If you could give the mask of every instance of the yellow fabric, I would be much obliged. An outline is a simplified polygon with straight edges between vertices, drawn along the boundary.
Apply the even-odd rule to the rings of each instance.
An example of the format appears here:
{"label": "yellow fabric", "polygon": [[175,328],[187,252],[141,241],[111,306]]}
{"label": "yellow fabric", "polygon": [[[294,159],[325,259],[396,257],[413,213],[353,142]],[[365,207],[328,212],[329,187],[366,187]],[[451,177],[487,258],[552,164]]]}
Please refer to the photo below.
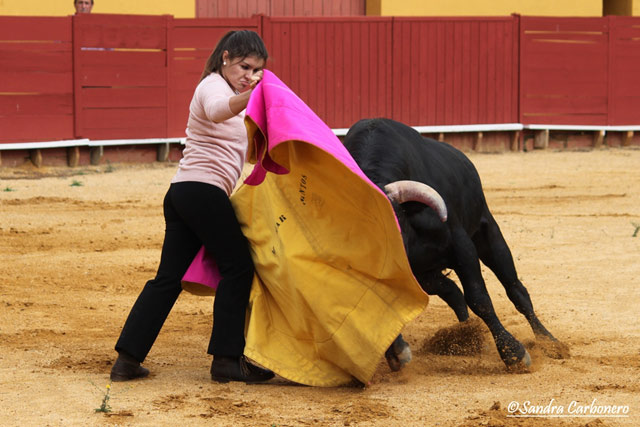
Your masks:
{"label": "yellow fabric", "polygon": [[[299,383],[317,386],[336,386],[351,382],[354,377],[366,384],[371,379],[385,351],[406,324],[424,310],[429,300],[412,275],[392,208],[386,197],[329,154],[313,145],[300,141],[282,142],[270,152],[271,158],[291,172],[283,175],[269,173],[259,186],[242,185],[231,199],[244,232],[251,245],[257,275],[253,285],[245,355],[283,377]],[[260,130],[248,120],[249,140]]]}

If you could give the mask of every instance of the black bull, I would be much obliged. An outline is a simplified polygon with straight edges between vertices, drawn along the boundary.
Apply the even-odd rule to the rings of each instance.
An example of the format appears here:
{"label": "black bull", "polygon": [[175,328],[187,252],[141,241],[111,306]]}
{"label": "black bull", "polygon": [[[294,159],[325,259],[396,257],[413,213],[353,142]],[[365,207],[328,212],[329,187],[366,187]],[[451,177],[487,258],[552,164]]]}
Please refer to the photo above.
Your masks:
{"label": "black bull", "polygon": [[[509,298],[518,310],[528,321],[537,339],[561,345],[543,325],[535,314],[529,294],[518,278],[511,253],[496,222],[487,205],[478,173],[469,159],[461,152],[448,144],[423,137],[415,130],[401,123],[387,119],[367,119],[357,122],[348,132],[343,143],[362,170],[374,184],[385,191],[391,200],[401,227],[404,242],[412,272],[427,294],[440,296],[453,310],[460,322],[469,319],[468,307],[486,324],[494,339],[501,358],[508,368],[526,369],[531,363],[530,357],[523,345],[506,330],[497,317],[482,276],[479,260],[491,269],[504,287]],[[394,190],[389,184],[400,181],[416,181],[427,185],[436,191],[434,202],[419,202],[412,196],[398,199],[398,190]],[[400,335],[385,355],[392,369],[399,369],[406,360],[397,360],[408,347]],[[453,281],[442,274],[445,269],[453,269],[460,280],[464,295]],[[438,206],[438,198],[444,205]]]}

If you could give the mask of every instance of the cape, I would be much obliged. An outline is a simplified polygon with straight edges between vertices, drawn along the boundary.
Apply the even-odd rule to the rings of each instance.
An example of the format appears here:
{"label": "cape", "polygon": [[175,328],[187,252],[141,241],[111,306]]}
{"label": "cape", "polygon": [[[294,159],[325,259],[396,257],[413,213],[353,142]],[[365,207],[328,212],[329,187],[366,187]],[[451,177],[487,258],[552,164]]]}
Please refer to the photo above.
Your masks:
{"label": "cape", "polygon": [[[253,171],[231,198],[243,231],[250,243],[256,272],[252,288],[246,335],[245,355],[284,378],[298,383],[315,386],[336,386],[350,383],[355,378],[365,384],[369,382],[387,349],[405,325],[425,309],[429,299],[412,274],[395,214],[386,195],[364,175],[341,142],[330,129],[302,100],[271,72],[265,69],[263,79],[253,92],[246,110],[245,122],[249,139],[248,161],[255,164]],[[202,248],[183,280],[184,288],[197,293],[194,283],[214,290],[219,279],[215,262]]]}

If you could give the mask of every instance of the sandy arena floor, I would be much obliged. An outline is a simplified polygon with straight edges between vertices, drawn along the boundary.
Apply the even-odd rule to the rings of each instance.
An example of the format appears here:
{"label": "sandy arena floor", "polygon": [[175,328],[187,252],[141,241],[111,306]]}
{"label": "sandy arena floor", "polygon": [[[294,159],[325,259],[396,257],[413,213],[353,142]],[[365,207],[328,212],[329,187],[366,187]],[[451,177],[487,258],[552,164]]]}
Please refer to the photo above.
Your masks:
{"label": "sandy arena floor", "polygon": [[[531,329],[507,299],[495,277],[485,270],[485,278],[498,315],[508,329],[529,346],[534,362],[533,373],[522,374],[507,373],[490,339],[478,354],[469,356],[441,356],[426,351],[425,344],[438,330],[455,324],[454,314],[440,299],[432,298],[428,307],[404,332],[414,351],[414,361],[398,374],[390,371],[384,360],[367,388],[315,388],[293,385],[281,379],[265,385],[219,384],[209,381],[206,346],[210,330],[212,299],[182,294],[145,364],[153,372],[148,380],[113,384],[110,393],[111,413],[95,413],[107,389],[109,370],[115,356],[113,346],[132,303],[157,266],[163,234],[161,202],[176,165],[120,165],[80,168],[0,168],[0,425],[74,426],[101,425],[194,425],[299,426],[303,425],[464,426],[595,426],[640,425],[640,179],[640,152],[637,148],[574,152],[539,152],[471,155],[484,181],[487,198],[513,252],[520,277],[531,294],[538,315],[554,335],[570,346],[571,357],[563,360],[549,358],[533,345]],[[512,418],[514,405],[563,413],[555,418]],[[617,418],[588,413],[609,406],[622,407]]]}

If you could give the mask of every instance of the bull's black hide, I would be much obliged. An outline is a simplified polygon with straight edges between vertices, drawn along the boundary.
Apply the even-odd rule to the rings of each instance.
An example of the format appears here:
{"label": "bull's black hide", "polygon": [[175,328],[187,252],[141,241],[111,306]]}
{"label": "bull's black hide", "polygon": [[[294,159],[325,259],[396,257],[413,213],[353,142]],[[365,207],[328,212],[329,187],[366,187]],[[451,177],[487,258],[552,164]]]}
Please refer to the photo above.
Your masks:
{"label": "bull's black hide", "polygon": [[[399,203],[392,201],[401,229],[412,271],[424,290],[431,295],[438,295],[453,309],[460,322],[469,318],[468,307],[486,323],[495,341],[501,358],[508,367],[525,367],[531,364],[530,358],[523,345],[506,330],[497,317],[482,278],[479,260],[492,270],[506,290],[508,297],[529,322],[536,337],[557,341],[537,318],[527,291],[518,278],[510,250],[486,203],[479,176],[473,164],[463,153],[448,144],[423,137],[415,130],[401,123],[387,119],[367,119],[357,122],[348,132],[343,143],[360,167],[373,183],[384,190],[387,184],[402,180],[418,181],[435,189],[445,202],[449,217],[444,222],[433,209],[422,203],[414,201]],[[464,295],[455,283],[442,273],[447,269],[454,270],[461,282]],[[394,369],[394,365],[390,355],[394,347],[403,349],[402,340],[400,336],[387,353],[387,358]]]}

